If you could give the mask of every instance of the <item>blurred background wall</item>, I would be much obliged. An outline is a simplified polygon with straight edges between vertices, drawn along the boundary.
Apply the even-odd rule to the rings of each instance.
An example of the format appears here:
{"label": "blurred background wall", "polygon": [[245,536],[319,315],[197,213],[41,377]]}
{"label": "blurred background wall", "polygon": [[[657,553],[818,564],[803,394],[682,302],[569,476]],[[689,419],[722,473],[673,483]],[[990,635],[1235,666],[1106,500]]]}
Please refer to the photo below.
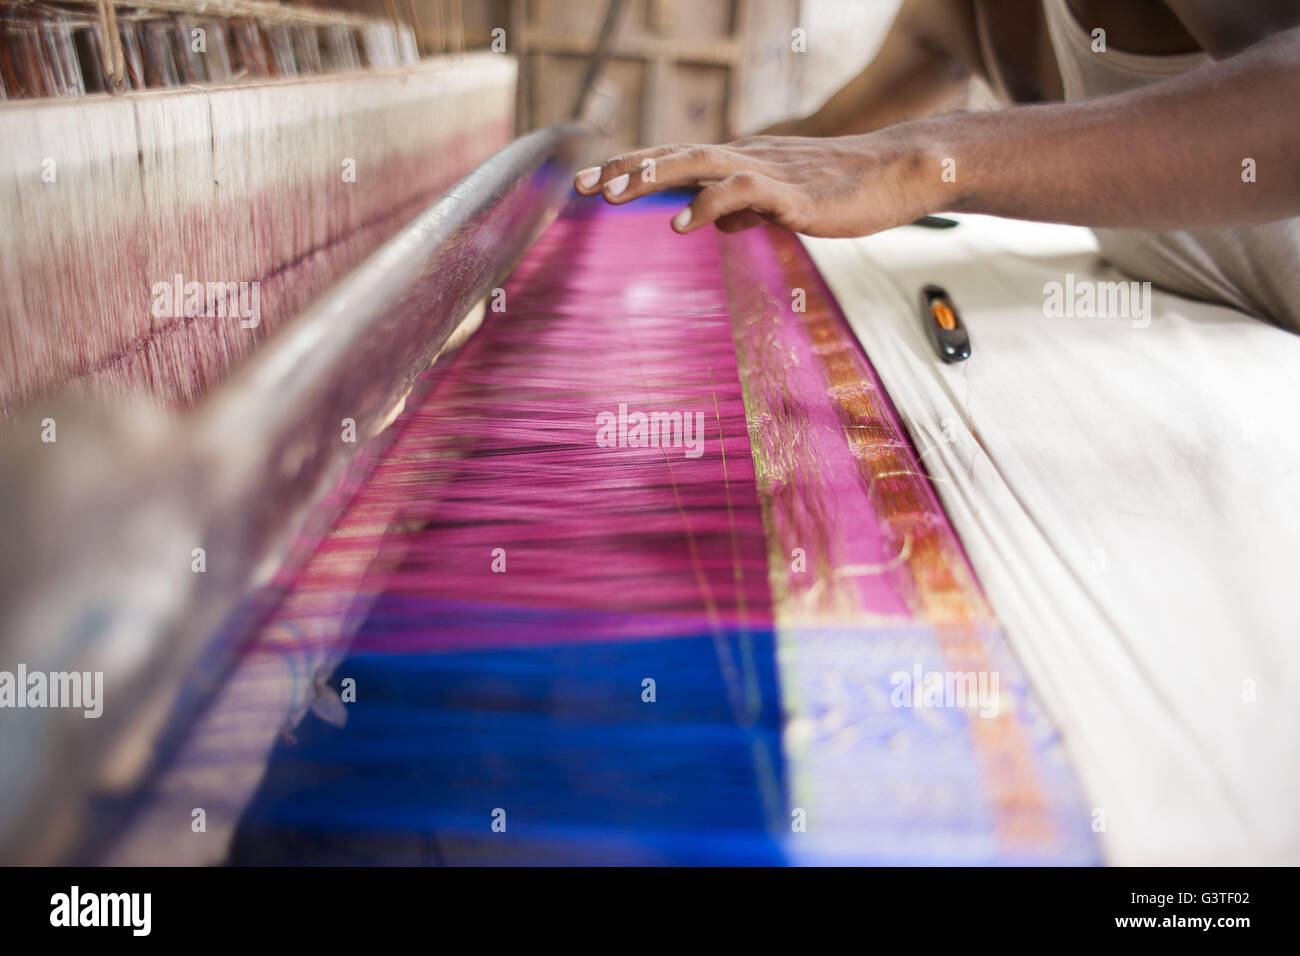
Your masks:
{"label": "blurred background wall", "polygon": [[[671,141],[716,142],[757,131],[772,122],[812,110],[867,63],[879,45],[902,0],[625,0],[611,56],[597,91],[612,100],[611,152]],[[398,19],[412,26],[423,54],[492,47],[494,39],[521,62],[517,119],[520,132],[569,118],[590,54],[597,41],[608,0],[318,0],[324,6]]]}

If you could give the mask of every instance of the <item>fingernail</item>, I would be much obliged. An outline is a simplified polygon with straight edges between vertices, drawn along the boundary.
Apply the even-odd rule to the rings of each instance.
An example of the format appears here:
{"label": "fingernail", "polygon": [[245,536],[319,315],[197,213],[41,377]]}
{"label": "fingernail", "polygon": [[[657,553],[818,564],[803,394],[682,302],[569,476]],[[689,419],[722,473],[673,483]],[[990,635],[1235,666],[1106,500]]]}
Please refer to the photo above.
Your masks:
{"label": "fingernail", "polygon": [[600,167],[590,167],[580,171],[576,177],[577,184],[584,189],[590,189],[596,185],[600,177]]}
{"label": "fingernail", "polygon": [[672,223],[673,227],[679,232],[685,229],[690,222],[692,217],[692,209],[688,206],[683,209],[673,218]]}
{"label": "fingernail", "polygon": [[610,196],[616,197],[622,194],[627,188],[629,181],[629,174],[623,174],[607,183],[605,188]]}

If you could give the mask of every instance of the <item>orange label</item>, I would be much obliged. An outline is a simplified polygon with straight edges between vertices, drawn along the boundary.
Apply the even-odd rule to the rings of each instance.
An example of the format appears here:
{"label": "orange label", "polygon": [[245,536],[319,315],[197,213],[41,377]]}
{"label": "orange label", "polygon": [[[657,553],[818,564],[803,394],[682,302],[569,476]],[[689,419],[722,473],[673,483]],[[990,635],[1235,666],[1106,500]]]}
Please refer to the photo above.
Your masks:
{"label": "orange label", "polygon": [[930,310],[937,323],[945,330],[953,330],[956,326],[956,319],[955,314],[952,309],[941,300],[936,300],[930,304]]}

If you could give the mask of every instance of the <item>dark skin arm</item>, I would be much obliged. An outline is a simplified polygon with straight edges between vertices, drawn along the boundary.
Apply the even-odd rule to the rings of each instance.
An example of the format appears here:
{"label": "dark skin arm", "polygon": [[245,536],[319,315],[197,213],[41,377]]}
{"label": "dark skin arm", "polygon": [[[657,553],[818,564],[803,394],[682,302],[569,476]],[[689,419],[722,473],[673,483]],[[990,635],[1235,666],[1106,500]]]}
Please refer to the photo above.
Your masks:
{"label": "dark skin arm", "polygon": [[[672,223],[677,232],[691,232],[712,222],[729,232],[767,221],[814,236],[867,235],[940,210],[961,210],[1101,227],[1183,228],[1263,222],[1300,214],[1300,124],[1293,119],[1293,104],[1300,101],[1300,16],[1295,4],[1262,4],[1250,30],[1224,28],[1224,5],[1204,0],[1168,3],[1204,50],[1221,59],[1202,69],[1125,93],[1081,102],[1020,106],[993,112],[927,118],[870,133],[830,138],[753,137],[723,146],[669,146],[628,154],[578,174],[577,190],[620,204],[663,189],[701,187],[701,192]],[[1257,182],[1242,182],[1243,160],[1254,159]],[[944,181],[945,167],[955,171],[955,181]]]}
{"label": "dark skin arm", "polygon": [[864,133],[921,116],[953,109],[963,98],[971,76],[984,74],[977,39],[971,0],[905,0],[875,57],[865,69],[831,97],[819,110],[807,117],[784,121],[763,131],[764,135],[825,137]]}

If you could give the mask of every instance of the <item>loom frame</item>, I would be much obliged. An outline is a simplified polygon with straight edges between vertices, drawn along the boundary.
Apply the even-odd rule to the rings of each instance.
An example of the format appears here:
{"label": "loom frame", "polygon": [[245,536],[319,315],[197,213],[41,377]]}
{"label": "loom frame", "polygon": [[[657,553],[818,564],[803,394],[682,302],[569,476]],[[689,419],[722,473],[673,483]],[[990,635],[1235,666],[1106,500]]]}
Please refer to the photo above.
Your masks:
{"label": "loom frame", "polygon": [[[464,317],[500,283],[566,200],[572,176],[597,135],[591,126],[575,123],[541,129],[513,141],[474,170],[273,336],[184,421],[161,421],[154,412],[107,411],[84,402],[57,411],[58,443],[42,444],[40,423],[24,415],[11,426],[0,456],[0,669],[23,660],[31,670],[104,671],[103,717],[86,721],[80,711],[34,710],[8,713],[0,725],[0,750],[27,772],[0,774],[0,858],[12,863],[86,858],[111,826],[112,809],[87,821],[92,799],[105,793],[127,796],[168,753],[224,677],[240,645],[278,599],[276,588],[310,553],[391,438],[383,431]],[[204,549],[206,570],[195,574],[189,556],[196,545]],[[344,418],[354,421],[356,443],[342,440]]]}

